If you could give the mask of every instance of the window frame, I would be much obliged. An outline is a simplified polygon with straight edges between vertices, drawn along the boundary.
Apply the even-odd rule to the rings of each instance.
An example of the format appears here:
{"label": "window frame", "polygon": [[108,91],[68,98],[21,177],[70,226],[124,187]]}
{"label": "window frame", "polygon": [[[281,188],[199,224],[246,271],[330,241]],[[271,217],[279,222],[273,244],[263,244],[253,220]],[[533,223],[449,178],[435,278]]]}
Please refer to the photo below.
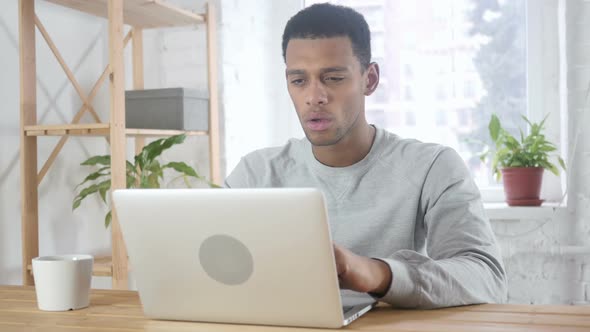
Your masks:
{"label": "window frame", "polygon": [[[527,78],[527,117],[533,121],[538,122],[548,115],[545,127],[547,138],[557,145],[559,154],[565,159],[567,143],[567,111],[561,101],[562,97],[561,87],[565,84],[564,79],[560,74],[563,56],[560,44],[564,28],[560,27],[560,9],[562,5],[559,0],[526,0],[526,30],[527,39],[526,52],[527,68],[526,72]],[[559,177],[549,172],[544,172],[543,185],[541,196],[548,202],[558,202],[562,200],[565,187],[565,176],[562,172]],[[483,203],[489,203],[504,202],[505,198],[502,186],[490,187],[480,187]]]}

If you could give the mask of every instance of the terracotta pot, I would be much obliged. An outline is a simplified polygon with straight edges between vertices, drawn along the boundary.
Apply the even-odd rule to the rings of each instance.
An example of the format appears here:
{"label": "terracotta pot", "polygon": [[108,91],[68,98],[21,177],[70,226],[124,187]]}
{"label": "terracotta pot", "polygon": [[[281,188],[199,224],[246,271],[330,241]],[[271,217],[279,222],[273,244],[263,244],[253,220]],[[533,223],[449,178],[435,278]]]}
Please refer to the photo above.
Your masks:
{"label": "terracotta pot", "polygon": [[540,167],[508,167],[501,169],[502,174],[504,191],[506,196],[506,201],[509,206],[540,206],[543,201],[539,198],[542,182],[542,178],[544,169]]}

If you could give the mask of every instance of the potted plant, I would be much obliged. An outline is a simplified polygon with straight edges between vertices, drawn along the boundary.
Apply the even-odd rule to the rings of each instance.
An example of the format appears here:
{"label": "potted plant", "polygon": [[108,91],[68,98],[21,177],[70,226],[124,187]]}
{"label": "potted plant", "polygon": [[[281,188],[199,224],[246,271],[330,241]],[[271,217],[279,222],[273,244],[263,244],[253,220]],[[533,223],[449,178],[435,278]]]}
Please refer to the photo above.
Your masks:
{"label": "potted plant", "polygon": [[[160,181],[164,175],[164,170],[169,169],[173,170],[179,173],[179,177],[182,177],[187,187],[191,187],[189,180],[190,177],[195,178],[208,184],[209,186],[218,188],[219,186],[208,181],[197,173],[193,168],[183,162],[170,162],[163,165],[157,159],[164,151],[177,144],[184,142],[186,135],[182,134],[163,139],[159,139],[145,146],[140,153],[135,156],[133,163],[126,161],[126,175],[127,179],[126,184],[126,188],[160,188]],[[73,210],[79,207],[82,201],[90,195],[98,193],[104,203],[108,205],[107,200],[107,193],[111,188],[110,170],[111,160],[110,155],[103,155],[99,156],[93,156],[80,164],[84,166],[100,166],[100,168],[87,176],[81,183],[76,186],[76,189],[85,184],[90,183],[89,185],[79,191],[73,201]],[[105,218],[105,229],[110,225],[112,217],[110,209]]]}
{"label": "potted plant", "polygon": [[[506,201],[511,206],[540,206],[543,201],[539,198],[542,182],[542,176],[545,169],[559,176],[559,169],[550,160],[552,153],[557,150],[556,146],[547,140],[543,133],[546,117],[539,123],[532,123],[527,117],[521,116],[529,126],[530,133],[526,136],[520,128],[520,141],[508,132],[502,128],[499,118],[493,113],[489,125],[489,133],[496,150],[484,152],[481,157],[483,162],[488,155],[492,154],[492,170],[497,180],[502,178]],[[562,158],[557,155],[557,160],[564,171],[566,167]]]}

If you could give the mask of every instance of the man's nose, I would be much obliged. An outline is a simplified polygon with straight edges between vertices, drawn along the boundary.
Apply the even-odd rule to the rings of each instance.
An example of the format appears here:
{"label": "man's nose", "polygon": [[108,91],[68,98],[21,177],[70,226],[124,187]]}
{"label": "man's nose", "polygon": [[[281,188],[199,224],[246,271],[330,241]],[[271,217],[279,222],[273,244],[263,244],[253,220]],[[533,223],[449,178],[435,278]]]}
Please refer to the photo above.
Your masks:
{"label": "man's nose", "polygon": [[306,98],[306,102],[308,106],[324,105],[328,103],[328,97],[327,92],[325,88],[320,82],[316,81],[309,85]]}

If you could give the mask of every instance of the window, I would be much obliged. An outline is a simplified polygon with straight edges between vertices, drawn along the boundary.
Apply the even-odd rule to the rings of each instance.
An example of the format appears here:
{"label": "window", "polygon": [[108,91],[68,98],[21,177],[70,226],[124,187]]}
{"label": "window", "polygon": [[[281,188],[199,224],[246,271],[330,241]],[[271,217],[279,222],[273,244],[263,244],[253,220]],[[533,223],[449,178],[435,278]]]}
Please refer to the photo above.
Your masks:
{"label": "window", "polygon": [[410,85],[406,85],[404,88],[404,100],[409,101],[413,100],[414,99],[413,95],[412,88]]}
{"label": "window", "polygon": [[[519,115],[526,114],[538,121],[551,109],[544,106],[528,105],[535,100],[528,95],[532,92],[537,95],[536,100],[547,100],[539,97],[545,94],[555,82],[548,77],[531,77],[548,71],[531,69],[528,63],[545,66],[548,60],[538,59],[529,60],[532,56],[556,59],[557,55],[547,55],[547,50],[540,48],[547,39],[546,31],[557,31],[557,1],[543,8],[534,2],[527,8],[527,0],[494,1],[472,0],[425,0],[418,2],[403,0],[371,1],[373,11],[377,10],[383,13],[382,17],[396,17],[401,19],[385,20],[379,27],[379,38],[372,41],[374,49],[385,52],[382,58],[391,70],[381,71],[381,77],[387,80],[389,89],[399,88],[401,93],[387,93],[390,104],[402,105],[413,111],[401,111],[401,121],[373,122],[391,131],[426,141],[432,141],[452,147],[463,157],[483,193],[488,190],[501,192],[501,184],[494,181],[489,165],[482,164],[478,157],[483,146],[468,142],[473,139],[489,142],[487,126],[492,110],[500,116],[505,127],[514,134],[518,133],[517,127],[523,125]],[[329,2],[349,6],[359,10],[365,6],[365,0],[334,0]],[[425,123],[417,122],[416,114],[432,114],[436,133]],[[547,131],[559,134],[560,123],[556,123]],[[375,100],[368,97],[366,106],[370,109]],[[532,82],[546,86],[527,86],[527,79]],[[527,48],[536,43],[538,48],[527,53]],[[306,5],[325,1],[321,0],[307,1]],[[529,41],[532,35],[537,42]],[[384,47],[374,43],[385,43]]]}
{"label": "window", "polygon": [[470,116],[470,110],[468,109],[458,109],[457,112],[458,123],[459,129],[465,129],[470,132],[470,123],[471,125]]}
{"label": "window", "polygon": [[405,125],[409,127],[415,127],[416,125],[416,116],[414,112],[406,112],[405,115]]}
{"label": "window", "polygon": [[384,57],[385,53],[385,46],[386,46],[384,33],[379,32],[373,32],[371,36],[372,50],[372,56],[375,57]]}
{"label": "window", "polygon": [[405,76],[407,79],[411,79],[413,76],[413,69],[411,65],[407,63],[405,64],[404,65],[404,72]]}
{"label": "window", "polygon": [[447,126],[447,112],[444,110],[439,110],[436,112],[435,119],[435,125],[438,127],[442,127]]}
{"label": "window", "polygon": [[401,125],[401,116],[400,112],[391,110],[377,109],[367,109],[366,112],[367,121],[372,124],[378,124],[381,126],[393,127],[397,127]]}
{"label": "window", "polygon": [[443,82],[439,82],[437,85],[436,90],[436,100],[441,101],[443,101],[447,99],[447,93],[445,85]]}
{"label": "window", "polygon": [[474,99],[476,95],[476,91],[475,82],[472,80],[466,80],[465,82],[464,80],[463,91],[463,95],[465,99]]}
{"label": "window", "polygon": [[386,104],[388,101],[388,92],[389,90],[387,82],[380,82],[378,87],[370,97],[371,103],[378,104]]}

